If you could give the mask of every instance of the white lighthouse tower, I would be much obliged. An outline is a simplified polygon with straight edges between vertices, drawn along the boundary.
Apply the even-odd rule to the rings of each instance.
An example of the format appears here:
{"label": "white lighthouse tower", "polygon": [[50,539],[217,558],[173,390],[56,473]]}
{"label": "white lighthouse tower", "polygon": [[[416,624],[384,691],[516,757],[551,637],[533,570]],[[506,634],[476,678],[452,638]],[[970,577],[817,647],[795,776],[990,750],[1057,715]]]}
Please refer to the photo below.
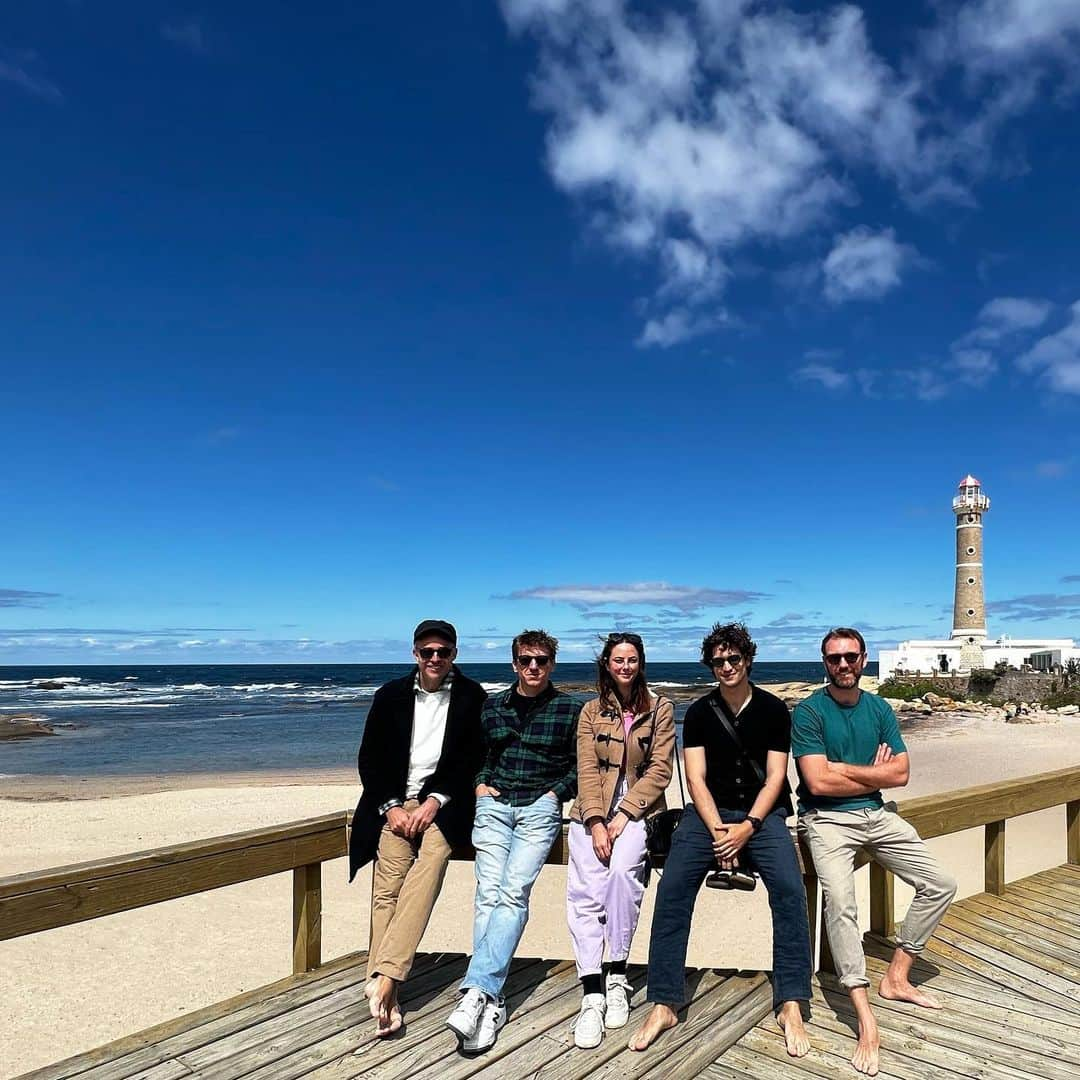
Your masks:
{"label": "white lighthouse tower", "polygon": [[952,638],[960,642],[959,670],[969,671],[983,666],[983,643],[987,637],[983,567],[983,517],[990,507],[990,500],[983,492],[979,481],[969,474],[960,481],[952,506],[956,521],[956,565]]}

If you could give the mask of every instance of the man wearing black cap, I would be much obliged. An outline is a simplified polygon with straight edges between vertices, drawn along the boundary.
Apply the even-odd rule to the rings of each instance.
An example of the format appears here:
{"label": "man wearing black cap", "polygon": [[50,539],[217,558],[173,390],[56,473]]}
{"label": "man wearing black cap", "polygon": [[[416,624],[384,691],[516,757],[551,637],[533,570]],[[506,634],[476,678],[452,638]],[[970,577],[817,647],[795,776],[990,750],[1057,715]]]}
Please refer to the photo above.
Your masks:
{"label": "man wearing black cap", "polygon": [[413,653],[418,668],[405,677],[386,683],[376,692],[365,725],[358,756],[358,768],[363,791],[353,818],[350,848],[350,881],[360,867],[375,858],[367,994],[380,1037],[394,1033],[403,1024],[397,1001],[399,984],[407,977],[440,890],[452,847],[468,845],[475,811],[474,777],[483,759],[480,713],[487,692],[452,664],[457,655],[455,627],[443,620],[425,620],[415,628]]}

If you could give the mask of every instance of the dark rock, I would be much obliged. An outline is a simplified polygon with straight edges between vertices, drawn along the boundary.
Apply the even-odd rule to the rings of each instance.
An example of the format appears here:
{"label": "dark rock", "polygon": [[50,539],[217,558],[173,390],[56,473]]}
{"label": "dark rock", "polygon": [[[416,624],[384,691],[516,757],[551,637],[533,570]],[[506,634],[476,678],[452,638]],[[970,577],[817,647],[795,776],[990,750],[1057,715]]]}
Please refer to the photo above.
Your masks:
{"label": "dark rock", "polygon": [[23,714],[0,716],[0,740],[13,740],[43,736],[55,735],[56,733],[48,722],[41,718]]}

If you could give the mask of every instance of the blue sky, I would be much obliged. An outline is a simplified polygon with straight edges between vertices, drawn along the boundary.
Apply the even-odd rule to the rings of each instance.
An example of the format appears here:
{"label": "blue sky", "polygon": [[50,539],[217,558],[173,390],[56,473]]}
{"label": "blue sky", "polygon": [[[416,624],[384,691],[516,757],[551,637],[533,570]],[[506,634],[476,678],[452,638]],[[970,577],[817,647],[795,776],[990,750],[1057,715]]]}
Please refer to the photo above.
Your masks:
{"label": "blue sky", "polygon": [[1080,265],[1080,141],[1080,0],[957,0],[899,5],[790,4],[711,0],[662,5],[601,0],[449,0],[414,10],[391,4],[187,4],[43,0],[10,8],[0,23],[2,426],[4,528],[0,537],[0,663],[368,661],[403,658],[412,624],[432,615],[458,623],[464,659],[500,659],[517,629],[540,624],[562,637],[566,659],[587,658],[601,629],[639,628],[656,658],[688,658],[713,619],[746,618],[766,659],[813,658],[822,629],[837,622],[864,626],[874,647],[950,629],[954,485],[971,470],[993,499],[985,536],[991,634],[1080,636]]}

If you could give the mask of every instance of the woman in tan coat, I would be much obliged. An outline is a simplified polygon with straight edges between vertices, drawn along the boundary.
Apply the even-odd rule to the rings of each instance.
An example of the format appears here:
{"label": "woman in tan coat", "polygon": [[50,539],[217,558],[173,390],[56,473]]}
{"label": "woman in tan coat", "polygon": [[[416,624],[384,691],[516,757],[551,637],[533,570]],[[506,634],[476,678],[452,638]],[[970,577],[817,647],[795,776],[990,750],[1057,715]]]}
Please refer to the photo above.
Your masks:
{"label": "woman in tan coat", "polygon": [[[569,926],[584,998],[574,1030],[576,1046],[587,1048],[598,1046],[606,1029],[627,1024],[631,988],[626,976],[626,963],[640,910],[647,868],[645,819],[667,808],[664,794],[672,774],[675,733],[672,702],[650,692],[646,683],[645,652],[640,636],[628,632],[608,635],[598,658],[598,696],[583,707],[577,727],[578,796],[571,810],[567,903]],[[610,964],[605,986],[602,963],[606,943]]]}

